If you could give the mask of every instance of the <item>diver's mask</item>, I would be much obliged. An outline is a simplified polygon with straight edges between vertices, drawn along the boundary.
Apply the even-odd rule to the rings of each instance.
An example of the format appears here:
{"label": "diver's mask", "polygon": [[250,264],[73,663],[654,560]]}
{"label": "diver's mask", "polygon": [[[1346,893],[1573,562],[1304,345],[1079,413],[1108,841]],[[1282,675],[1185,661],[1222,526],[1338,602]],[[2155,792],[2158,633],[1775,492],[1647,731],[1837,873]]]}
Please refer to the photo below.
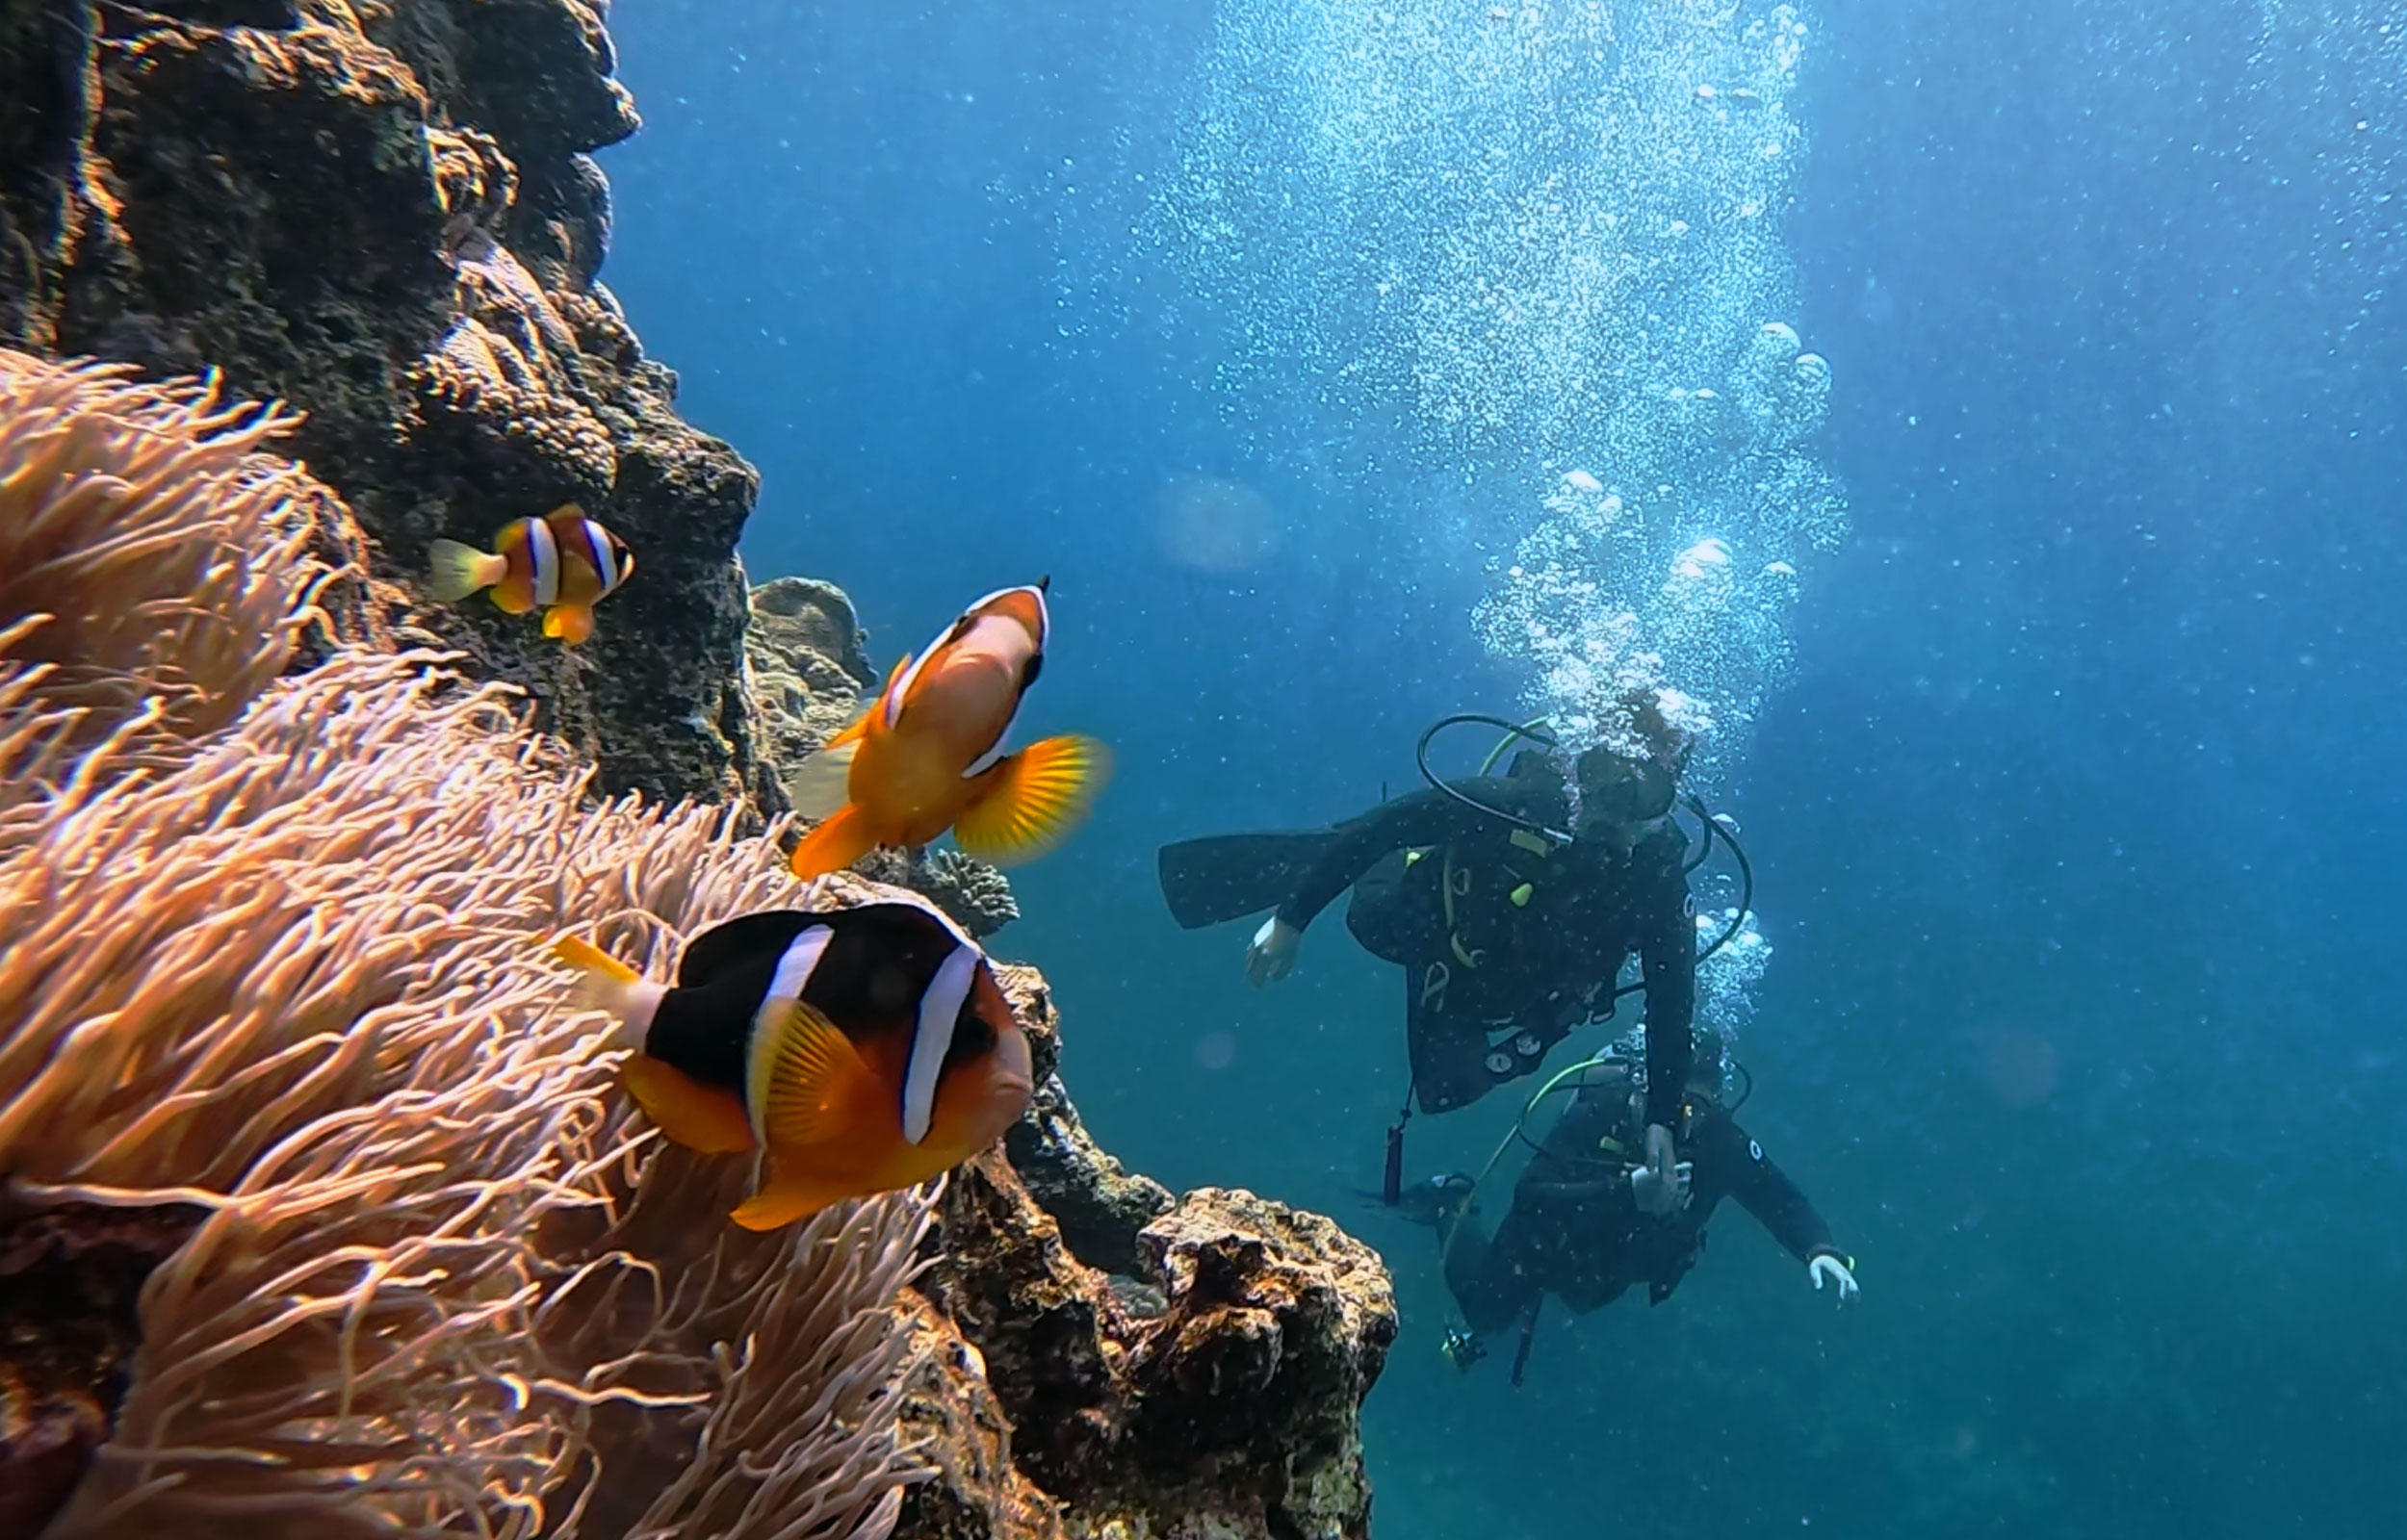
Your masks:
{"label": "diver's mask", "polygon": [[1580,754],[1576,767],[1580,802],[1572,830],[1577,842],[1609,855],[1616,862],[1627,860],[1632,851],[1669,823],[1676,792],[1676,770],[1650,757],[1633,758],[1598,745]]}

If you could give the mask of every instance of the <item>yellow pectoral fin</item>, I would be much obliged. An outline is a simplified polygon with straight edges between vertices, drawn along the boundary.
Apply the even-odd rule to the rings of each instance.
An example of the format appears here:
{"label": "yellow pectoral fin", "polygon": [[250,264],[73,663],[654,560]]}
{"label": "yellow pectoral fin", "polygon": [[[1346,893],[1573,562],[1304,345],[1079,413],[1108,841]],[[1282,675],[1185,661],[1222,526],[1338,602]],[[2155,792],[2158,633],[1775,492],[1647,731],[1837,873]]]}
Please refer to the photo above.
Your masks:
{"label": "yellow pectoral fin", "polygon": [[580,645],[589,637],[593,627],[593,613],[589,605],[562,603],[554,605],[545,612],[542,629],[545,635],[557,638],[570,646]]}
{"label": "yellow pectoral fin", "polygon": [[621,1071],[625,1087],[654,1124],[671,1141],[704,1154],[733,1153],[753,1148],[753,1140],[742,1100],[730,1091],[702,1085],[666,1063],[638,1054],[630,1058]]}
{"label": "yellow pectoral fin", "polygon": [[848,866],[867,854],[879,842],[867,815],[855,805],[846,804],[804,836],[789,860],[793,876],[806,881]]}
{"label": "yellow pectoral fin", "polygon": [[758,1192],[730,1213],[738,1225],[756,1231],[774,1229],[808,1218],[837,1202],[871,1192],[857,1182],[817,1174],[795,1164],[772,1162],[768,1178]]}
{"label": "yellow pectoral fin", "polygon": [[1080,735],[1065,735],[1046,739],[1001,760],[985,774],[977,798],[954,824],[957,842],[971,855],[1002,864],[1035,859],[1059,845],[1085,817],[1110,772],[1110,753],[1100,741]]}
{"label": "yellow pectoral fin", "polygon": [[752,1072],[759,1098],[759,1131],[771,1149],[808,1148],[856,1137],[870,1115],[888,1096],[878,1078],[844,1033],[817,1009],[800,1000],[777,999],[764,1002],[756,1020]]}

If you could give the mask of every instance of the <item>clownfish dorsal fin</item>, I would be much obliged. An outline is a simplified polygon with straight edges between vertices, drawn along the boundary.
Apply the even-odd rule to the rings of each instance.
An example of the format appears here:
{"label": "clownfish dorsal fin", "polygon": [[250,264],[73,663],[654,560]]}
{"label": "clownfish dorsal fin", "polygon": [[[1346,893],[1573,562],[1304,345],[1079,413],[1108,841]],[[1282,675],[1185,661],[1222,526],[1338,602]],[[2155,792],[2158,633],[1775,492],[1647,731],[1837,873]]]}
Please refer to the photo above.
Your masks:
{"label": "clownfish dorsal fin", "polygon": [[807,834],[795,847],[789,859],[789,869],[796,878],[807,882],[851,865],[880,844],[880,834],[858,805],[847,802]]}
{"label": "clownfish dorsal fin", "polygon": [[789,1149],[826,1144],[841,1139],[859,1126],[863,1114],[881,1095],[874,1073],[843,1032],[819,1009],[799,999],[772,998],[764,1002],[755,1019],[748,1089],[752,1127],[761,1143],[771,1148]]}

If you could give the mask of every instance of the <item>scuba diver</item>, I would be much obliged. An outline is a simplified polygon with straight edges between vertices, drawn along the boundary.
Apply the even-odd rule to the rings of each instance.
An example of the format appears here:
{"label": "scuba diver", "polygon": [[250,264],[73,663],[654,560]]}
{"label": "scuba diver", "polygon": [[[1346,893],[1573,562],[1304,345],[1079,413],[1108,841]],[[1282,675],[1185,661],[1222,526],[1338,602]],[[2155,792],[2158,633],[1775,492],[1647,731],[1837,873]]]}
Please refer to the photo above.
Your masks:
{"label": "scuba diver", "polygon": [[[1679,1091],[1687,1080],[1698,958],[1686,834],[1671,816],[1693,736],[1672,722],[1658,692],[1640,689],[1616,702],[1605,744],[1566,758],[1535,726],[1471,714],[1444,718],[1422,735],[1416,756],[1430,787],[1392,799],[1333,829],[1303,834],[1238,834],[1185,841],[1159,852],[1160,883],[1175,919],[1189,929],[1272,911],[1248,946],[1248,976],[1258,988],[1292,969],[1307,927],[1344,889],[1354,888],[1347,925],[1367,951],[1403,966],[1411,1089],[1388,1141],[1385,1201],[1398,1202],[1404,1128],[1415,1104],[1433,1115],[1471,1104],[1492,1088],[1531,1073],[1574,1027],[1612,1015],[1618,995],[1644,989],[1649,1086],[1639,1202],[1650,1214],[1670,1214]],[[1507,774],[1442,782],[1428,768],[1427,744],[1439,729],[1463,721],[1491,723],[1515,735],[1546,746],[1517,752]],[[1636,953],[1643,983],[1617,988],[1622,963]],[[1706,817],[1704,842],[1729,831]]]}
{"label": "scuba diver", "polygon": [[1469,1330],[1451,1329],[1442,1349],[1465,1371],[1486,1352],[1480,1337],[1519,1322],[1523,1330],[1512,1378],[1519,1384],[1540,1306],[1550,1292],[1579,1315],[1605,1306],[1636,1283],[1647,1285],[1650,1303],[1661,1304],[1695,1262],[1706,1242],[1705,1226],[1723,1196],[1736,1198],[1805,1270],[1817,1292],[1831,1283],[1842,1305],[1860,1296],[1852,1259],[1841,1251],[1808,1199],[1736,1122],[1718,1098],[1725,1063],[1719,1039],[1705,1035],[1676,1110],[1678,1143],[1685,1157],[1675,1168],[1676,1211],[1665,1217],[1643,1213],[1633,1181],[1643,1173],[1636,1144],[1645,1103],[1645,1067],[1629,1054],[1610,1051],[1565,1070],[1534,1096],[1498,1156],[1523,1132],[1530,1108],[1567,1081],[1574,1086],[1569,1101],[1516,1182],[1510,1209],[1491,1237],[1485,1233],[1473,1201],[1479,1182],[1459,1172],[1418,1185],[1403,1207],[1407,1215],[1438,1230],[1445,1280]]}

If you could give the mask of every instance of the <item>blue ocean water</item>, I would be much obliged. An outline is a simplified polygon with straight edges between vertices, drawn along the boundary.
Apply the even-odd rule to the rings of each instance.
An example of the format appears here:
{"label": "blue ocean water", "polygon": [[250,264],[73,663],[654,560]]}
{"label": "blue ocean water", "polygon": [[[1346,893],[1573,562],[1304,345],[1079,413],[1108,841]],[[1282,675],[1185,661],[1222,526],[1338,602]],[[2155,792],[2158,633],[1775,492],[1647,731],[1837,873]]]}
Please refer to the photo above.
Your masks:
{"label": "blue ocean water", "polygon": [[[694,418],[763,469],[747,565],[833,578],[855,597],[881,666],[983,591],[1051,574],[1058,638],[1029,725],[1106,736],[1120,773],[1086,831],[1016,880],[1026,914],[999,945],[1047,968],[1066,1012],[1070,1087],[1104,1143],[1173,1185],[1236,1184],[1336,1215],[1391,1260],[1405,1327],[1367,1414],[1381,1535],[2392,1536],[2407,1532],[2401,1019],[2400,541],[2407,498],[2407,21],[2380,4],[1676,5],[971,0],[926,6],[629,0],[611,20],[647,130],[608,157],[618,221],[606,273]],[[1653,667],[1716,709],[1710,786],[1747,833],[1767,962],[1723,1000],[1759,1090],[1743,1115],[1861,1261],[1862,1304],[1841,1313],[1735,1209],[1673,1300],[1547,1319],[1521,1390],[1495,1360],[1459,1376],[1436,1350],[1448,1310],[1428,1235],[1364,1204],[1405,1081],[1396,977],[1325,922],[1277,989],[1245,987],[1242,930],[1178,932],[1154,887],[1154,848],[1198,834],[1324,824],[1414,783],[1413,737],[1445,711],[1563,708],[1602,670]],[[1773,321],[1826,365],[1827,397],[1754,399],[1738,367]],[[1479,1165],[1518,1097],[1413,1124],[1414,1172]]]}

